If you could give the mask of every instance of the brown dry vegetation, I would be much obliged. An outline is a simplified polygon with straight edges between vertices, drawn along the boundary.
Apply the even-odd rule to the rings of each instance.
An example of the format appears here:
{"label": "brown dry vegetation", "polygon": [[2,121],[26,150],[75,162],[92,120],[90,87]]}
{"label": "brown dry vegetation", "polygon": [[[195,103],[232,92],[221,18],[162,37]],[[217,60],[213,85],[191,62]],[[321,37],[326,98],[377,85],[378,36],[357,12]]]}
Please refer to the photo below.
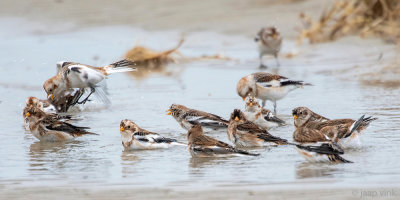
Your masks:
{"label": "brown dry vegetation", "polygon": [[175,61],[171,54],[177,51],[178,48],[183,44],[184,40],[183,38],[182,38],[176,47],[165,51],[160,52],[152,50],[142,46],[136,46],[132,49],[127,52],[124,57],[127,59],[132,60],[136,63],[137,66],[155,66],[167,64],[167,63]]}
{"label": "brown dry vegetation", "polygon": [[337,0],[331,7],[323,12],[318,21],[314,21],[303,12],[300,16],[304,26],[298,39],[299,42],[306,38],[312,43],[328,41],[331,41],[342,36],[352,34],[358,34],[363,37],[372,36],[378,36],[385,40],[386,42],[398,44],[400,43],[400,1],[396,0],[349,0],[345,1],[341,0]]}
{"label": "brown dry vegetation", "polygon": [[175,54],[179,55],[178,48],[184,43],[184,38],[182,37],[177,46],[171,49],[164,51],[160,52],[152,50],[142,46],[136,46],[125,54],[124,58],[134,61],[136,64],[137,71],[133,73],[128,73],[137,78],[143,78],[148,76],[151,72],[165,73],[165,65],[172,62],[177,62],[177,58],[172,55]]}

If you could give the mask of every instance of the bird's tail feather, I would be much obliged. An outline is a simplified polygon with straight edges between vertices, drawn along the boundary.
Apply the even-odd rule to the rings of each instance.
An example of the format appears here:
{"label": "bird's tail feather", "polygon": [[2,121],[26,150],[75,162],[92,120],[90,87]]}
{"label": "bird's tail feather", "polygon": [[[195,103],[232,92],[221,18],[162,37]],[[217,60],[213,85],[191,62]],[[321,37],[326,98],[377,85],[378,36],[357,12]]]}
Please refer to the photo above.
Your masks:
{"label": "bird's tail feather", "polygon": [[330,160],[334,162],[347,163],[352,163],[354,162],[345,159],[339,155],[338,154],[334,154],[336,155],[331,155],[333,156],[329,157]]}
{"label": "bird's tail feather", "polygon": [[125,67],[130,66],[135,66],[136,64],[135,62],[125,59],[118,61],[111,64],[109,64],[115,68]]}
{"label": "bird's tail feather", "polygon": [[345,135],[345,139],[346,138],[350,136],[351,136],[354,131],[362,129],[367,127],[371,121],[378,119],[371,116],[367,117],[364,116],[366,115],[363,115],[356,121],[351,125],[349,133]]}
{"label": "bird's tail feather", "polygon": [[128,72],[136,71],[136,68],[128,67],[120,67],[118,68],[106,67],[105,70],[107,74],[119,73]]}
{"label": "bird's tail feather", "polygon": [[104,69],[107,74],[118,73],[127,72],[136,71],[136,68],[132,67],[136,65],[136,63],[132,61],[125,59],[116,62],[104,67]]}
{"label": "bird's tail feather", "polygon": [[300,81],[286,80],[287,81],[282,81],[281,84],[281,86],[294,85],[301,86],[299,87],[304,86],[312,86],[312,84],[308,83],[303,82],[305,81]]}

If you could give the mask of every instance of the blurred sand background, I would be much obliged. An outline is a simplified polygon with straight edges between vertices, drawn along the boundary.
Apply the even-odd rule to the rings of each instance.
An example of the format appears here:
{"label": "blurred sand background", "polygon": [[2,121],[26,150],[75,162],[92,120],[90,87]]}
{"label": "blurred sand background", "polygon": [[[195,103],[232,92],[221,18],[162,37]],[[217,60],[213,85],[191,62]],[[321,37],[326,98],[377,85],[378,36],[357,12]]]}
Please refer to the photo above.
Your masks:
{"label": "blurred sand background", "polygon": [[129,25],[139,28],[143,28],[147,30],[167,30],[176,29],[184,32],[207,31],[213,31],[231,34],[243,34],[249,36],[254,36],[257,31],[263,26],[269,26],[274,25],[278,26],[284,36],[294,38],[299,34],[294,28],[301,25],[298,19],[300,11],[306,12],[314,17],[318,17],[323,9],[332,2],[331,0],[325,1],[311,0],[251,0],[246,1],[238,0],[215,0],[193,1],[169,0],[141,1],[137,0],[121,0],[117,1],[95,0],[76,1],[60,0],[43,0],[39,1],[31,0],[16,1],[10,0],[5,0],[0,2],[0,17],[19,17],[23,19],[44,23],[44,27],[37,27],[36,33],[43,33],[65,31],[71,31],[81,28],[112,25]]}
{"label": "blurred sand background", "polygon": [[[18,27],[18,30],[27,30],[22,33],[20,31],[12,34],[40,34],[69,32],[92,27],[107,26],[129,26],[150,31],[175,30],[185,33],[206,31],[232,35],[242,35],[252,39],[261,26],[277,26],[286,40],[292,40],[294,44],[302,26],[299,16],[302,12],[317,20],[323,11],[330,7],[334,1],[330,0],[321,1],[317,0],[223,0],[215,1],[211,0],[197,1],[163,0],[148,1],[130,0],[111,1],[97,0],[74,1],[60,0],[43,0],[39,1],[29,0],[19,1],[5,0],[0,2],[0,20],[12,18],[14,22],[7,31],[12,33],[13,27]],[[357,77],[361,83],[368,85],[395,87],[400,86],[400,70],[398,66],[400,62],[399,46],[385,44],[380,38],[360,39],[357,35],[350,39],[338,40],[334,42],[339,46],[357,47],[361,53],[369,54],[376,58],[374,63],[369,62],[362,66],[354,65],[350,68],[342,69],[328,69],[322,73],[337,75],[345,79]],[[317,51],[331,51],[323,44],[311,46]],[[307,41],[303,41],[302,49],[311,49],[306,45]],[[336,57],[338,61],[344,57]]]}

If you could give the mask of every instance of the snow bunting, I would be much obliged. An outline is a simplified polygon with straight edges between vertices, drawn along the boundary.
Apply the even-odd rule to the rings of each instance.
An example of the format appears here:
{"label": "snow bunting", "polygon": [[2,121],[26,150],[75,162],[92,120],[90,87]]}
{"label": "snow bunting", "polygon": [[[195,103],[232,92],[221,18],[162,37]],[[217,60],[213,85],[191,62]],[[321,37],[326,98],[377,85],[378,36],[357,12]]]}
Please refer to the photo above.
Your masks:
{"label": "snow bunting", "polygon": [[182,105],[177,104],[173,104],[169,107],[171,108],[167,110],[167,115],[172,115],[182,128],[189,130],[193,124],[198,124],[206,128],[212,129],[217,130],[215,129],[226,128],[228,124],[228,121],[219,116],[209,113],[193,109],[188,108]]}
{"label": "snow bunting", "polygon": [[246,76],[240,79],[237,85],[237,92],[239,96],[243,98],[243,101],[249,95],[262,100],[262,107],[265,107],[266,100],[272,101],[274,105],[274,113],[276,116],[276,101],[283,98],[290,92],[305,85],[312,85],[301,81],[296,81],[290,80],[286,77],[274,74],[263,72],[258,72]]}
{"label": "snow bunting", "polygon": [[[52,99],[57,96],[61,92],[63,92],[71,88],[81,88],[79,89],[90,88],[91,90],[90,94],[82,101],[78,103],[82,104],[85,103],[88,99],[95,91],[99,86],[98,84],[106,78],[110,74],[120,72],[126,72],[133,71],[136,69],[131,67],[136,63],[126,60],[122,60],[103,67],[95,67],[88,65],[71,62],[64,62],[58,65],[62,68],[60,72],[56,75],[45,82],[43,86],[47,94]],[[99,93],[101,98],[104,102],[109,103],[108,99],[104,93]]]}
{"label": "snow bunting", "polygon": [[247,120],[244,115],[239,109],[235,109],[230,118],[228,129],[228,138],[235,146],[240,147],[247,147],[264,146],[266,142],[272,142],[276,144],[281,145],[288,144],[287,140],[276,137],[272,135],[265,129],[260,128],[256,124],[252,122]]}
{"label": "snow bunting", "polygon": [[120,129],[122,144],[125,148],[130,150],[139,149],[146,149],[169,148],[170,146],[183,145],[187,145],[183,143],[177,142],[177,140],[163,137],[156,133],[145,130],[136,125],[135,123],[127,119],[121,121],[120,125]]}
{"label": "snow bunting", "polygon": [[376,120],[377,118],[362,116],[359,120],[347,119],[342,119],[319,121],[312,121],[314,117],[315,113],[310,111],[310,109],[303,107],[299,107],[292,110],[294,120],[294,124],[296,129],[293,136],[296,142],[305,143],[312,142],[327,141],[332,140],[335,142],[340,142],[339,144],[349,139],[350,140],[357,138],[363,130],[367,128],[370,122]]}
{"label": "snow bunting", "polygon": [[260,127],[268,130],[268,129],[282,125],[285,125],[285,122],[277,117],[273,115],[271,111],[267,109],[261,107],[257,100],[253,97],[249,95],[246,99],[245,109],[244,114],[246,119],[254,123]]}
{"label": "snow bunting", "polygon": [[29,124],[28,120],[27,113],[29,109],[36,108],[44,112],[42,113],[45,114],[45,118],[48,120],[59,120],[66,119],[68,120],[72,118],[70,115],[59,115],[55,113],[51,112],[47,112],[49,111],[53,111],[54,106],[53,106],[46,100],[40,100],[35,97],[31,97],[33,96],[27,98],[25,109],[24,107],[23,111],[23,115],[25,126],[26,129],[29,130]]}
{"label": "snow bunting", "polygon": [[278,54],[281,48],[282,40],[282,38],[276,27],[269,27],[267,28],[263,28],[260,30],[255,38],[255,41],[258,45],[259,56],[260,62],[260,68],[266,68],[262,61],[263,56],[268,55],[273,55],[275,58],[278,67],[280,64],[278,58]]}
{"label": "snow bunting", "polygon": [[340,156],[340,155],[345,154],[343,150],[337,143],[328,141],[330,142],[322,142],[310,144],[297,144],[296,146],[299,153],[307,160],[311,162],[322,162],[341,163],[351,163],[353,162],[347,160]]}
{"label": "snow bunting", "polygon": [[203,130],[201,126],[197,124],[192,126],[189,130],[187,136],[189,148],[189,152],[190,152],[192,157],[205,157],[216,156],[236,154],[239,155],[247,155],[256,156],[260,154],[249,153],[249,152],[237,149],[231,146],[230,145],[207,136],[203,134]]}
{"label": "snow bunting", "polygon": [[26,116],[29,124],[29,128],[31,132],[35,137],[41,141],[52,141],[50,142],[59,141],[63,141],[72,140],[73,138],[87,134],[95,134],[85,130],[90,128],[86,127],[80,127],[69,124],[70,123],[60,121],[51,117],[42,111],[38,108],[32,107],[26,111]]}

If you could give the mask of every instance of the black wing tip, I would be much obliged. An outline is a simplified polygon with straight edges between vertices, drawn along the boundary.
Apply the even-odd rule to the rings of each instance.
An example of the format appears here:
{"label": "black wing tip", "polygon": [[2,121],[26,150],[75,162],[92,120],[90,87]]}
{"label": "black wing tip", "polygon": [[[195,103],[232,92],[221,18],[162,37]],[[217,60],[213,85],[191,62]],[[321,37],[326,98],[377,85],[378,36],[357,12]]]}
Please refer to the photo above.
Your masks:
{"label": "black wing tip", "polygon": [[257,153],[252,153],[242,150],[236,150],[236,152],[243,155],[254,156],[258,156],[261,154]]}
{"label": "black wing tip", "polygon": [[369,122],[379,119],[377,117],[369,116],[365,118],[362,120],[365,122]]}
{"label": "black wing tip", "polygon": [[79,67],[72,67],[69,69],[78,73],[81,73]]}
{"label": "black wing tip", "polygon": [[286,80],[287,81],[282,81],[281,84],[281,86],[293,85],[308,86],[314,86],[310,83],[304,83],[304,81],[300,81]]}
{"label": "black wing tip", "polygon": [[162,137],[163,138],[160,138],[154,139],[155,142],[160,143],[166,143],[179,142],[175,139]]}
{"label": "black wing tip", "polygon": [[127,59],[123,59],[123,60],[118,61],[111,64],[109,64],[115,67],[115,68],[120,67],[133,66],[137,64],[133,61]]}
{"label": "black wing tip", "polygon": [[89,132],[85,131],[85,134],[94,135],[99,135],[99,134],[91,132]]}
{"label": "black wing tip", "polygon": [[266,116],[263,118],[267,121],[275,122],[281,125],[283,125],[287,123],[283,120],[275,116],[271,117]]}
{"label": "black wing tip", "polygon": [[336,162],[345,163],[355,163],[349,160],[345,159],[339,155],[335,154],[334,157]]}
{"label": "black wing tip", "polygon": [[277,145],[287,145],[290,143],[285,139],[284,139],[277,137],[277,139],[278,140],[274,141]]}

